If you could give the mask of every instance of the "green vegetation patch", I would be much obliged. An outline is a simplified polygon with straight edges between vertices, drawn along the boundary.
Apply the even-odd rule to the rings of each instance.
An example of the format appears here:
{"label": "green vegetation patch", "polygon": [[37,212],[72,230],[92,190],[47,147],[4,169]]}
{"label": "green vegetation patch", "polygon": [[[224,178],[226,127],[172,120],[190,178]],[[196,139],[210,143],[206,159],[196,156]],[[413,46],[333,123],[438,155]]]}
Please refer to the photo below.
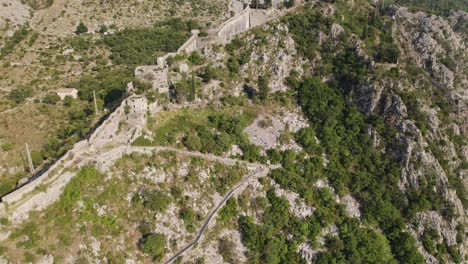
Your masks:
{"label": "green vegetation patch", "polygon": [[155,261],[159,261],[164,255],[165,249],[166,243],[167,245],[167,240],[165,236],[161,234],[151,234],[145,237],[144,237],[142,241],[139,246],[142,252],[148,255]]}
{"label": "green vegetation patch", "polygon": [[389,3],[387,4],[396,3],[405,6],[409,7],[411,11],[423,11],[432,14],[447,16],[449,15],[451,10],[462,10],[468,13],[468,2],[464,0],[446,0],[442,1],[434,0],[391,0],[389,1],[385,1]]}
{"label": "green vegetation patch", "polygon": [[0,50],[0,59],[1,59],[8,55],[12,53],[18,44],[24,40],[28,35],[30,33],[30,29],[26,26],[24,26],[19,29],[15,31],[12,37],[7,39],[4,45]]}
{"label": "green vegetation patch", "polygon": [[[255,109],[246,107],[245,108],[227,107],[227,108],[215,110],[211,108],[199,109],[184,109],[161,113],[160,116],[153,118],[148,127],[156,133],[152,144],[167,146],[182,146],[192,151],[199,151],[203,153],[211,153],[219,155],[230,149],[233,144],[237,144],[250,155],[248,151],[254,152],[253,148],[250,144],[243,130],[252,123],[256,116]],[[150,143],[149,142],[139,138],[133,145]],[[260,155],[257,153],[250,156],[256,157]]]}
{"label": "green vegetation patch", "polygon": [[183,21],[176,18],[156,23],[153,27],[147,28],[140,28],[126,29],[104,37],[104,43],[111,48],[111,59],[118,64],[138,65],[147,64],[155,64],[155,55],[159,52],[174,52],[190,37],[190,30],[198,27],[194,21]]}

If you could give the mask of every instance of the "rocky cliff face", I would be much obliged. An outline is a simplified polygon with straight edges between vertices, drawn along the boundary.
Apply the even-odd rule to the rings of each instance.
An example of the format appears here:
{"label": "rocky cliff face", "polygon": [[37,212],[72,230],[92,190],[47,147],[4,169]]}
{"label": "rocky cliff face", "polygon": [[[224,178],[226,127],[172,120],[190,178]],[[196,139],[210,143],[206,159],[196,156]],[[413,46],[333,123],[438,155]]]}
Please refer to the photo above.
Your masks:
{"label": "rocky cliff face", "polygon": [[[447,261],[462,261],[466,259],[468,252],[465,227],[468,223],[466,193],[468,171],[467,166],[468,148],[466,141],[468,122],[468,108],[466,104],[468,97],[467,33],[466,29],[468,14],[462,11],[453,11],[449,17],[436,16],[421,12],[411,12],[405,7],[391,7],[385,15],[392,21],[392,35],[401,54],[397,63],[376,63],[366,49],[366,45],[358,36],[351,34],[351,38],[361,57],[371,65],[372,69],[384,77],[371,79],[355,88],[353,97],[362,112],[382,117],[385,123],[384,128],[379,130],[372,126],[368,130],[376,148],[384,152],[392,154],[401,166],[399,189],[405,196],[407,202],[429,203],[426,209],[409,212],[406,229],[418,240],[418,247],[428,263],[437,263]],[[314,73],[323,62],[320,52],[309,61],[299,57],[288,29],[280,25],[271,26],[275,33],[269,36],[268,43],[279,43],[265,47],[256,44],[256,39],[247,37],[248,42],[253,44],[252,60],[242,68],[243,75],[257,76],[265,72],[271,72],[270,85],[272,91],[284,91],[288,88],[284,84],[288,72],[294,69],[301,75]],[[319,32],[318,39],[320,45],[329,45],[338,52],[344,30],[342,25],[334,23],[328,33]],[[429,232],[437,248],[437,252],[427,249],[427,239]],[[384,75],[393,69],[399,72],[397,77]],[[307,68],[301,67],[307,63]]]}
{"label": "rocky cliff face", "polygon": [[[402,165],[400,189],[409,196],[427,187],[429,181],[436,181],[428,186],[441,197],[443,210],[438,211],[426,211],[417,214],[414,219],[407,227],[420,242],[420,248],[429,263],[436,263],[440,261],[424,249],[421,240],[427,230],[436,230],[438,239],[437,243],[445,243],[450,247],[457,244],[461,259],[465,259],[468,247],[465,240],[461,241],[465,234],[463,226],[467,224],[465,195],[467,170],[466,161],[467,109],[465,104],[467,99],[467,84],[466,13],[461,11],[455,12],[447,18],[421,13],[411,13],[405,8],[395,8],[391,15],[394,22],[393,34],[399,46],[402,55],[399,60],[399,65],[406,64],[407,66],[399,79],[385,78],[366,87],[361,87],[357,97],[363,111],[383,116],[388,124],[398,130],[394,138],[400,145],[394,149],[379,145],[384,151],[392,151],[399,158]],[[409,112],[408,106],[402,98],[405,94],[418,103],[421,114],[427,121],[427,128],[423,128]],[[419,73],[412,71],[411,68],[419,68]],[[378,147],[380,141],[375,139],[375,143]],[[378,139],[380,135],[370,134]]]}

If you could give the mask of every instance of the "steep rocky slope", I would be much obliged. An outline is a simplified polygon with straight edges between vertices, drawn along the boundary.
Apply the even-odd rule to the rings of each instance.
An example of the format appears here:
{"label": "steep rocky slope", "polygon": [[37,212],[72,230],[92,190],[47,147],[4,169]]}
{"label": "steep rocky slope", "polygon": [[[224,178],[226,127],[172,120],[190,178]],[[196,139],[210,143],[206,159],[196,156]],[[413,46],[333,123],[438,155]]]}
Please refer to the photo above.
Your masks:
{"label": "steep rocky slope", "polygon": [[[170,61],[171,97],[152,95],[140,84],[136,91],[159,103],[163,110],[157,113],[147,113],[142,136],[133,142],[133,146],[176,148],[181,152],[154,152],[149,155],[128,154],[99,172],[90,167],[79,171],[58,202],[17,226],[2,218],[2,237],[10,237],[0,244],[6,260],[53,261],[130,262],[142,263],[167,260],[193,239],[208,213],[228,190],[239,182],[246,168],[213,163],[208,157],[221,160],[242,160],[256,166],[270,166],[269,174],[254,178],[225,204],[196,247],[186,252],[178,261],[185,263],[331,263],[462,263],[467,261],[467,198],[466,193],[468,173],[467,116],[467,12],[462,10],[442,16],[412,11],[400,6],[356,1],[317,1],[308,3],[277,19],[243,34],[228,43],[210,46],[198,52],[179,56]],[[54,222],[62,218],[66,219],[59,225],[68,232],[50,232]],[[236,11],[243,1],[232,1],[231,8]],[[159,240],[156,246],[149,244],[150,238]],[[108,247],[117,236],[117,247]],[[65,250],[57,247],[61,242],[69,247]]]}
{"label": "steep rocky slope", "polygon": [[[86,104],[78,103],[68,109],[62,104],[55,101],[51,104],[42,103],[43,99],[51,95],[58,89],[69,86],[84,77],[103,83],[106,74],[125,76],[125,80],[113,80],[117,82],[126,83],[133,78],[133,65],[117,65],[109,59],[110,52],[108,47],[101,45],[105,36],[125,28],[151,28],[156,22],[165,21],[170,18],[190,18],[197,21],[200,28],[208,29],[217,26],[231,15],[228,1],[184,1],[167,3],[166,1],[37,1],[0,1],[0,30],[2,38],[0,42],[0,128],[0,192],[2,196],[12,190],[20,179],[27,177],[29,171],[25,166],[24,143],[29,143],[36,168],[58,155],[44,155],[49,143],[63,137],[58,135],[65,126],[70,125],[69,118],[72,111],[81,116]],[[81,21],[90,32],[79,36],[74,32]],[[16,102],[10,98],[12,94],[29,97]],[[89,130],[97,120],[93,120],[85,125]],[[76,141],[76,137],[65,136],[66,140]],[[110,77],[104,86],[109,87]],[[120,85],[123,91],[126,86]],[[105,100],[105,94],[100,99]]]}

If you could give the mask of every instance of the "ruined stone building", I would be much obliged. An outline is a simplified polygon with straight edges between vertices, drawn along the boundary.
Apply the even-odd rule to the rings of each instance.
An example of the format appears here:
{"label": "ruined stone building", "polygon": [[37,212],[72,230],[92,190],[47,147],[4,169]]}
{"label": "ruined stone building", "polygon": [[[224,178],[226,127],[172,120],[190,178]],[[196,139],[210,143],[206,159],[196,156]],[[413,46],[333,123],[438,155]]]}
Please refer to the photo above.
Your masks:
{"label": "ruined stone building", "polygon": [[138,66],[135,70],[135,75],[136,79],[147,84],[149,84],[151,89],[157,92],[162,93],[167,93],[169,90],[168,71],[168,67],[157,65],[146,65],[144,66]]}

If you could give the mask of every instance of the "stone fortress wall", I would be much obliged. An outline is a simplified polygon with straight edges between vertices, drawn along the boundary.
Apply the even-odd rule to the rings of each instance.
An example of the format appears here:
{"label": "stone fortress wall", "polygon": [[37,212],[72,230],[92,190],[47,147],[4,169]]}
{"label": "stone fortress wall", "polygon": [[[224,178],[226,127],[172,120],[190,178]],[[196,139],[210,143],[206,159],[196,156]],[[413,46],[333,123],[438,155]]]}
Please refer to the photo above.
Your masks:
{"label": "stone fortress wall", "polygon": [[270,19],[272,10],[253,9],[247,6],[243,11],[227,20],[219,28],[208,32],[208,37],[200,37],[198,29],[193,31],[191,38],[178,49],[177,53],[190,53],[197,50],[200,50],[210,45],[218,43],[225,43],[230,41],[237,35],[259,25],[263,24]]}
{"label": "stone fortress wall", "polygon": [[216,33],[217,38],[222,42],[226,42],[233,38],[236,35],[242,32],[246,31],[251,28],[250,22],[251,8],[247,7],[242,12],[226,21],[219,28]]}
{"label": "stone fortress wall", "polygon": [[[2,198],[0,205],[0,218],[6,217],[15,224],[27,218],[31,211],[44,209],[59,199],[63,189],[76,173],[76,169],[91,162],[103,163],[107,160],[116,160],[123,151],[111,151],[112,157],[102,156],[106,149],[113,149],[118,150],[125,146],[129,146],[133,141],[142,134],[146,124],[146,112],[156,113],[160,109],[156,103],[148,104],[147,99],[142,96],[132,95],[123,101],[119,107],[92,133],[90,137],[75,144],[70,150],[51,166],[43,174]],[[241,12],[228,20],[206,38],[200,38],[197,31],[192,31],[192,36],[180,47],[176,53],[169,53],[157,59],[157,65],[152,65],[163,69],[168,68],[166,59],[181,53],[189,53],[203,48],[215,43],[224,43],[229,41],[235,36],[267,21],[271,17],[268,10],[256,10],[248,7]],[[4,237],[0,225],[0,240]],[[134,87],[131,83],[127,87]]]}
{"label": "stone fortress wall", "polygon": [[50,167],[44,174],[2,198],[2,202],[0,205],[0,217],[5,217],[14,223],[19,222],[26,218],[30,211],[43,209],[58,200],[65,185],[72,179],[75,174],[74,170],[84,165],[98,160],[96,156],[101,151],[107,147],[127,145],[140,136],[146,123],[145,115],[148,111],[153,112],[158,110],[157,104],[148,104],[147,99],[141,96],[130,96],[93,132],[89,139],[85,139],[77,143],[61,158]]}

